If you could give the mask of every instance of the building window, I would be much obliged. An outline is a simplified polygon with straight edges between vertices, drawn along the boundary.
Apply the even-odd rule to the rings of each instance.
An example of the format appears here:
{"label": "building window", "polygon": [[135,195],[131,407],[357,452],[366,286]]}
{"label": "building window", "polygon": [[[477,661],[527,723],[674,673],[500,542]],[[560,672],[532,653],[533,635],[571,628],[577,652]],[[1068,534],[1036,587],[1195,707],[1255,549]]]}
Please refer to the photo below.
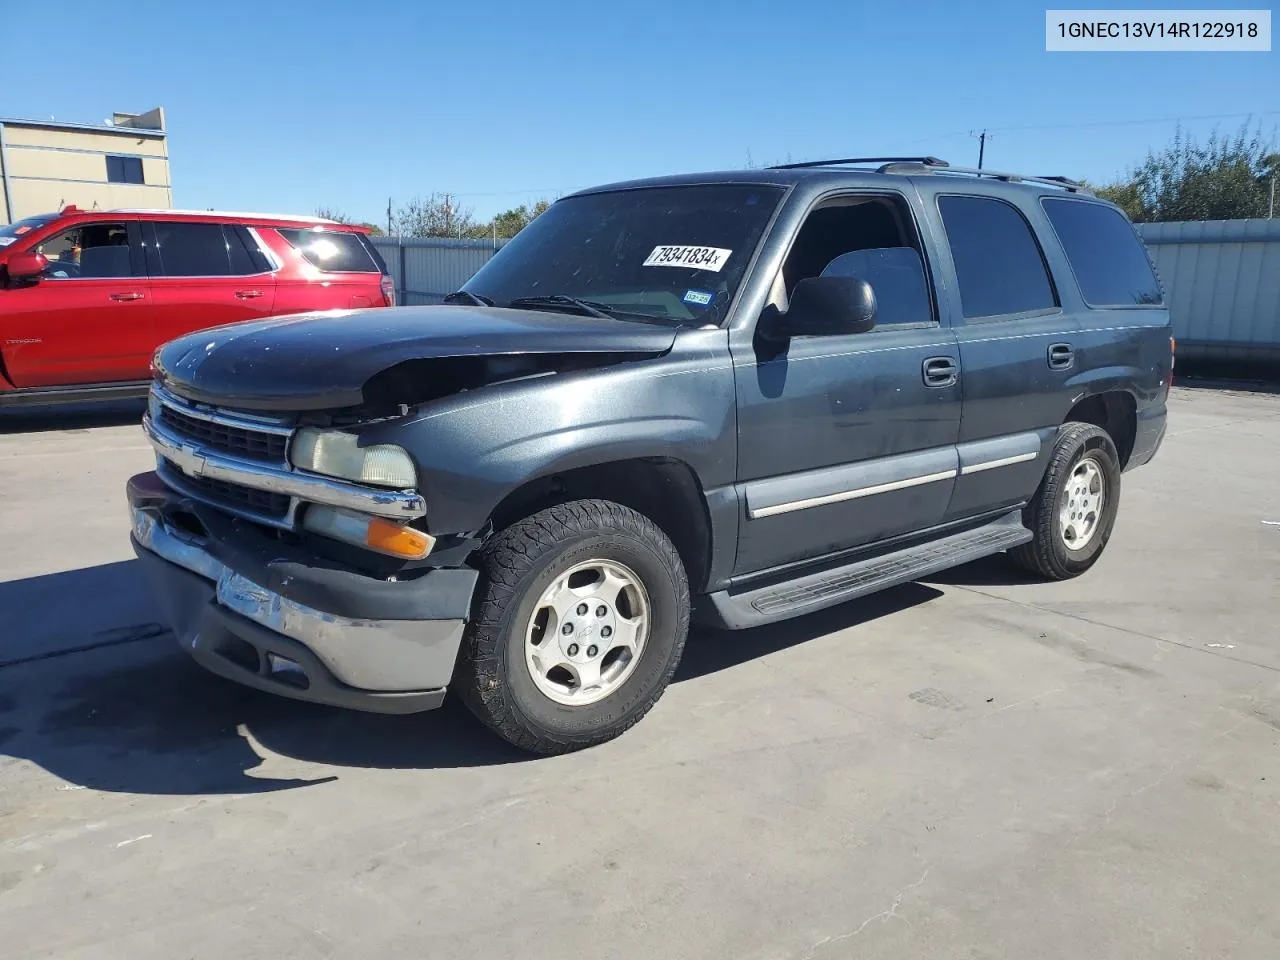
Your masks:
{"label": "building window", "polygon": [[142,158],[106,155],[107,178],[108,182],[115,183],[144,184]]}

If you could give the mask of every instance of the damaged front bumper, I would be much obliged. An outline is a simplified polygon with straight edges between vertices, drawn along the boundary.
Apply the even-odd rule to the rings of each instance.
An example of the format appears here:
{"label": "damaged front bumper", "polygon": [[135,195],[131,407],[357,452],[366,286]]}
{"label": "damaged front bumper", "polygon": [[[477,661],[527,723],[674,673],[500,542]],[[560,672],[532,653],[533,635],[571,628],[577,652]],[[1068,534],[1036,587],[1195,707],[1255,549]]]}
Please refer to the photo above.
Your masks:
{"label": "damaged front bumper", "polygon": [[153,581],[162,608],[180,645],[202,666],[226,678],[266,691],[298,699],[372,712],[403,714],[439,707],[453,670],[478,573],[468,569],[437,569],[403,582],[380,580],[322,562],[295,549],[252,535],[236,520],[215,531],[200,523],[200,507],[166,487],[155,473],[135,475],[128,484],[133,546]]}

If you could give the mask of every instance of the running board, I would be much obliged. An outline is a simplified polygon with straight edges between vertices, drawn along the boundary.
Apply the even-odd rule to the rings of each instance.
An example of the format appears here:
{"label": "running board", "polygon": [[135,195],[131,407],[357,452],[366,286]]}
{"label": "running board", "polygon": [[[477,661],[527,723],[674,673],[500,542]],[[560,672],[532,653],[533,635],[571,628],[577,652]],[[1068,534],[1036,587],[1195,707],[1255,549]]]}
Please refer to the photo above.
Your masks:
{"label": "running board", "polygon": [[0,392],[0,408],[33,405],[49,405],[92,401],[105,402],[146,398],[151,382],[149,380],[85,384],[48,387],[17,388]]}
{"label": "running board", "polygon": [[806,614],[1006,550],[1032,540],[1032,533],[1021,524],[1020,511],[1014,511],[983,526],[878,556],[767,586],[735,592],[730,589],[707,595],[706,619],[711,625],[726,629],[742,629]]}

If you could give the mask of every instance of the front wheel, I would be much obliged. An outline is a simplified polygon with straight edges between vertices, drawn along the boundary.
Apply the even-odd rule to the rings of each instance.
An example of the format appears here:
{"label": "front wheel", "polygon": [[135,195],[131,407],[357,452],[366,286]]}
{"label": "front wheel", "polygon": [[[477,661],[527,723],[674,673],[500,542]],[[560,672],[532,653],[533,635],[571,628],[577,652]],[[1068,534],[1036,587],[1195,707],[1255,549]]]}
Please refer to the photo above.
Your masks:
{"label": "front wheel", "polygon": [[471,711],[501,736],[518,747],[540,754],[562,753],[612,740],[640,720],[661,696],[678,664],[687,635],[690,603],[685,571],[671,540],[644,515],[607,500],[582,500],[551,507],[526,518],[497,534],[482,552],[480,588],[453,682]]}
{"label": "front wheel", "polygon": [[1114,443],[1106,431],[1094,425],[1080,422],[1069,422],[1061,428],[1045,475],[1035,496],[1023,511],[1023,522],[1033,533],[1033,540],[1010,551],[1011,558],[1022,567],[1049,579],[1060,580],[1072,578],[1086,571],[1097,561],[1112,533],[1119,505],[1121,467]]}

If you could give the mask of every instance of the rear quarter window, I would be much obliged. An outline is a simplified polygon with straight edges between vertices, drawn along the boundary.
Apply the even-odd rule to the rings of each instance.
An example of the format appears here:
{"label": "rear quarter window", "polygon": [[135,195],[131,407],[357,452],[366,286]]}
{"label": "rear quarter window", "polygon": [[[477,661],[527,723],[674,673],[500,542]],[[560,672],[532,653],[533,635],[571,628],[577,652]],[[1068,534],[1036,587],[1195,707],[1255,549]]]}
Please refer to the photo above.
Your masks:
{"label": "rear quarter window", "polygon": [[1041,203],[1066,254],[1085,302],[1092,307],[1150,306],[1163,304],[1162,291],[1149,259],[1129,221],[1114,208],[1093,202],[1043,197]]}
{"label": "rear quarter window", "polygon": [[327,230],[297,229],[278,228],[278,233],[293,247],[298,250],[308,263],[326,272],[345,272],[382,273],[383,269],[360,234]]}

